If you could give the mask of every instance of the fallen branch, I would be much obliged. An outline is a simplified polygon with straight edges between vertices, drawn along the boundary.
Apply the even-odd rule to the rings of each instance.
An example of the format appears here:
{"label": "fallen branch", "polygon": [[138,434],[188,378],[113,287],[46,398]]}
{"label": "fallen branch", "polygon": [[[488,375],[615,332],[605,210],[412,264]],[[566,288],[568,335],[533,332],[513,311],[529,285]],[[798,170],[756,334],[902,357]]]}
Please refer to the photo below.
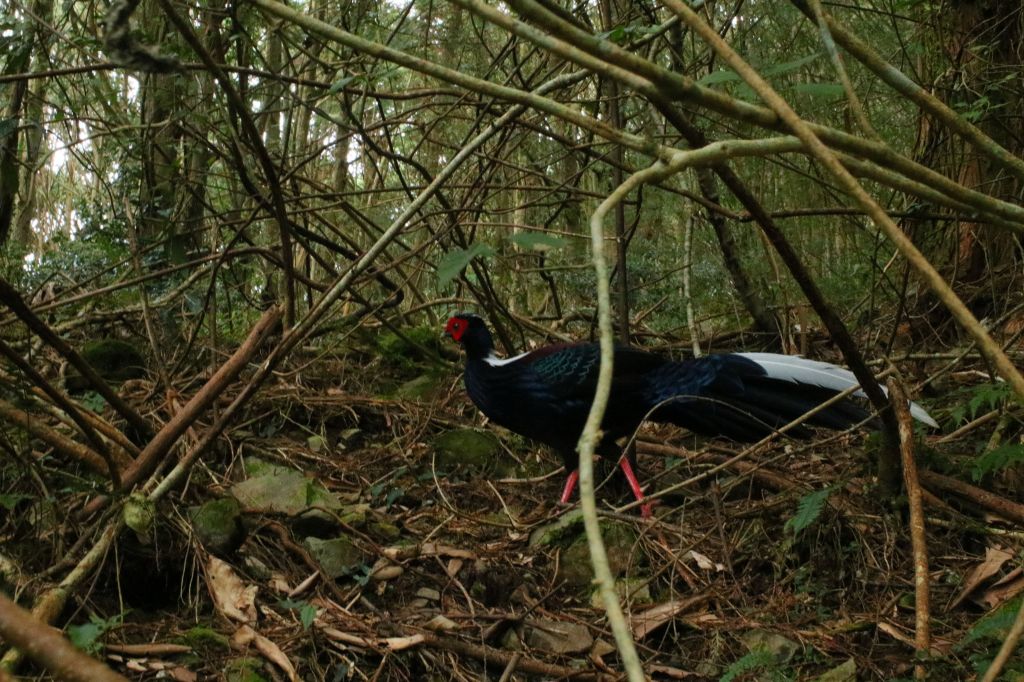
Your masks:
{"label": "fallen branch", "polygon": [[103,440],[96,432],[85,416],[84,410],[70,399],[65,393],[54,386],[35,368],[10,346],[0,340],[0,355],[4,356],[21,371],[23,375],[33,383],[36,389],[45,395],[53,404],[61,409],[75,424],[107,466],[112,485],[118,486],[120,482],[120,468]]}
{"label": "fallen branch", "polygon": [[[129,490],[151,473],[169,452],[178,439],[216,400],[246,366],[269,334],[281,319],[282,311],[278,306],[266,311],[253,327],[246,339],[231,356],[213,375],[171,420],[167,422],[145,447],[133,464],[123,473],[122,490]],[[103,507],[109,498],[102,496],[91,501],[84,509],[83,515],[87,516]]]}
{"label": "fallen branch", "polygon": [[98,473],[107,475],[111,473],[107,463],[101,456],[91,449],[46,425],[41,418],[26,411],[17,408],[6,401],[0,400],[0,419],[10,424],[16,425],[62,454],[85,464]]}
{"label": "fallen branch", "polygon": [[30,613],[13,602],[4,595],[0,593],[0,634],[4,640],[26,653],[32,659],[59,679],[86,682],[127,682],[127,678],[113,671],[105,665],[78,650],[58,631],[35,619]]}
{"label": "fallen branch", "polygon": [[6,280],[0,277],[0,302],[5,303],[28,328],[76,368],[92,389],[98,393],[141,434],[146,438],[154,433],[151,424],[123,400],[89,364],[79,354],[28,307],[19,294]]}
{"label": "fallen branch", "polygon": [[927,470],[921,470],[919,474],[920,480],[925,486],[935,489],[954,493],[987,510],[1000,515],[1009,520],[1019,523],[1024,523],[1024,505],[1012,501],[962,481]]}
{"label": "fallen branch", "polygon": [[[117,515],[106,529],[97,542],[68,575],[59,584],[38,598],[31,612],[31,617],[42,627],[51,622],[62,612],[70,595],[85,578],[91,575],[107,552],[122,527],[121,516]],[[13,670],[21,660],[23,653],[27,653],[38,662],[42,662],[34,655],[35,649],[31,647],[9,649],[0,660],[0,669]],[[114,677],[63,677],[63,679],[88,680],[125,680],[121,676],[105,670]],[[20,647],[23,643],[2,630],[1,624],[0,631],[6,640]],[[55,635],[58,639],[63,640],[59,635]]]}

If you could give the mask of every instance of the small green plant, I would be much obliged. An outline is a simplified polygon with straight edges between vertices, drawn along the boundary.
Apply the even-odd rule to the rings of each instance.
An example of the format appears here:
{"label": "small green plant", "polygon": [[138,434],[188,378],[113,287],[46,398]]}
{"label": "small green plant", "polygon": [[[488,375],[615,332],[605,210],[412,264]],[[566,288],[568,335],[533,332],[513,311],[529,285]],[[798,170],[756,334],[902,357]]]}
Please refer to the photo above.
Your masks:
{"label": "small green plant", "polygon": [[[748,673],[759,671],[771,672],[776,664],[775,657],[769,652],[761,650],[754,650],[731,664],[719,680],[719,682],[732,682]],[[770,679],[775,679],[776,675],[772,675]]]}
{"label": "small green plant", "polygon": [[16,506],[22,501],[32,499],[32,496],[24,494],[10,493],[8,494],[0,494],[0,507],[4,508],[7,511],[13,511]]}
{"label": "small green plant", "polygon": [[995,409],[1003,405],[1012,395],[1012,390],[1006,382],[992,382],[974,387],[966,404],[961,404],[950,412],[953,422],[959,424],[970,419],[974,419],[983,407],[989,410]]}
{"label": "small green plant", "polygon": [[1009,443],[993,449],[978,456],[974,463],[971,474],[974,481],[978,482],[988,474],[1016,465],[1024,461],[1024,444],[1014,443]]}
{"label": "small green plant", "polygon": [[1001,643],[1012,626],[1024,598],[1018,598],[1008,602],[994,612],[982,618],[970,629],[956,648],[961,649],[976,641],[985,639]]}
{"label": "small green plant", "polygon": [[79,402],[82,406],[95,413],[102,413],[106,406],[106,401],[100,394],[95,391],[88,391],[80,397]]}
{"label": "small green plant", "polygon": [[834,486],[830,486],[808,494],[799,500],[797,513],[786,522],[784,528],[795,537],[804,530],[809,527],[819,518],[825,503],[834,490]]}
{"label": "small green plant", "polygon": [[299,618],[304,630],[308,630],[312,624],[318,612],[317,608],[308,602],[303,600],[284,599],[278,602],[278,606],[285,609],[298,611]]}
{"label": "small green plant", "polygon": [[[972,665],[979,678],[985,673],[1006,636],[1012,627],[1024,598],[1017,598],[1006,603],[995,611],[979,620],[955,647],[955,651],[962,652],[972,645],[981,644],[985,647],[968,655]],[[1011,659],[1004,671],[1005,679],[1020,679],[1022,671],[1020,660]]]}
{"label": "small green plant", "polygon": [[91,655],[98,653],[102,646],[101,640],[106,633],[120,626],[126,613],[121,613],[106,619],[101,618],[95,614],[91,615],[88,623],[68,627],[67,633],[70,640],[75,646],[84,652]]}

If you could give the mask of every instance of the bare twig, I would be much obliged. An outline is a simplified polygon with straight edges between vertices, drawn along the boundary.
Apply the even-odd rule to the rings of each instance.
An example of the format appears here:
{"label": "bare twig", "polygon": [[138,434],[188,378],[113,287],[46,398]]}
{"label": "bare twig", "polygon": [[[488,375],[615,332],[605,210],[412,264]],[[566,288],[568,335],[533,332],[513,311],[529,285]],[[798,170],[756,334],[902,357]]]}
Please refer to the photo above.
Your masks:
{"label": "bare twig", "polygon": [[954,493],[981,507],[1017,523],[1024,523],[1024,505],[1012,501],[962,481],[927,470],[920,470],[919,476],[922,483],[928,487]]}
{"label": "bare twig", "polygon": [[600,335],[600,365],[593,403],[578,444],[580,497],[585,530],[596,582],[623,665],[631,682],[642,682],[644,678],[642,665],[621,607],[601,534],[594,494],[593,458],[600,437],[600,428],[610,394],[613,374],[614,342],[611,315],[611,295],[604,249],[603,221],[608,212],[623,200],[630,191],[663,171],[663,165],[659,162],[655,167],[634,174],[612,192],[593,213],[590,221],[593,259],[597,286],[598,324]]}
{"label": "bare twig", "polygon": [[[922,501],[922,492],[918,478],[913,448],[914,442],[913,425],[906,396],[901,384],[895,377],[890,377],[887,383],[899,427],[900,451],[910,514],[910,528],[913,551],[915,580],[915,645],[919,659],[929,655],[930,645],[930,609],[927,543]],[[914,668],[915,679],[924,680],[926,676],[926,668],[919,661]]]}
{"label": "bare twig", "polygon": [[98,473],[105,474],[109,473],[109,464],[99,455],[95,451],[48,426],[40,419],[27,411],[19,409],[6,401],[0,399],[0,419],[10,424],[14,424],[58,451],[67,456],[82,462]]}

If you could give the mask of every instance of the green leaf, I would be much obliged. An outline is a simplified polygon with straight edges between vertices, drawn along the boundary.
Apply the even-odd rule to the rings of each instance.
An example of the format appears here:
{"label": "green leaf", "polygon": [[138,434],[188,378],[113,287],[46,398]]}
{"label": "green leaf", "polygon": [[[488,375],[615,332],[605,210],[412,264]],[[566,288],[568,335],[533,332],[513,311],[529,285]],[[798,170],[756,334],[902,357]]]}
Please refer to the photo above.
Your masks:
{"label": "green leaf", "polygon": [[457,249],[446,254],[437,265],[437,275],[440,286],[445,286],[458,276],[469,264],[473,259],[479,256],[484,257],[490,256],[495,253],[493,248],[485,244],[477,242],[467,249]]}
{"label": "green leaf", "polygon": [[68,627],[67,631],[68,637],[75,647],[87,653],[95,653],[99,648],[99,639],[105,631],[96,623],[88,623],[81,625],[76,625]]}
{"label": "green leaf", "polygon": [[809,55],[793,60],[761,68],[761,74],[767,78],[793,72],[814,61],[821,56],[821,52],[816,52]]}
{"label": "green leaf", "polygon": [[565,246],[567,242],[563,238],[544,233],[526,232],[513,235],[508,239],[521,248],[528,250],[533,250],[542,252]]}
{"label": "green leaf", "polygon": [[94,615],[90,616],[90,622],[80,625],[74,625],[67,628],[68,639],[79,649],[89,654],[96,654],[101,647],[100,640],[105,633],[121,625],[123,618],[127,612],[104,619]]}
{"label": "green leaf", "polygon": [[826,501],[833,491],[831,486],[826,488],[813,492],[800,499],[796,515],[788,520],[784,527],[795,536],[813,524],[819,517]]}
{"label": "green leaf", "polygon": [[823,82],[821,83],[806,83],[794,85],[792,89],[796,92],[816,97],[835,98],[844,96],[845,92],[841,84],[833,82]]}
{"label": "green leaf", "polygon": [[973,626],[956,646],[955,650],[961,650],[967,645],[979,639],[985,639],[993,641],[1003,641],[1013,624],[1021,605],[1021,599],[1013,599],[1000,607],[994,612],[984,617]]}
{"label": "green leaf", "polygon": [[1011,443],[996,448],[982,454],[976,459],[972,471],[972,477],[975,482],[980,481],[987,474],[1024,462],[1024,445]]}
{"label": "green leaf", "polygon": [[733,71],[728,69],[719,69],[703,77],[696,82],[701,85],[708,86],[730,82],[736,82],[741,80],[740,76]]}
{"label": "green leaf", "polygon": [[990,410],[1000,406],[1011,396],[1011,392],[1009,384],[1002,382],[995,382],[978,386],[975,390],[968,404],[970,415],[972,419],[976,417],[980,408],[985,407]]}
{"label": "green leaf", "polygon": [[19,502],[29,499],[31,499],[31,495],[11,493],[12,494],[0,494],[0,507],[2,507],[8,511],[12,511]]}
{"label": "green leaf", "polygon": [[754,89],[746,83],[744,82],[738,84],[735,88],[736,97],[745,101],[753,102],[758,101],[759,97]]}
{"label": "green leaf", "polygon": [[328,90],[328,94],[336,94],[341,91],[347,86],[363,76],[352,75],[340,79],[332,84]]}
{"label": "green leaf", "polygon": [[311,604],[308,603],[299,609],[300,622],[302,623],[304,630],[308,630],[312,624],[317,614],[317,608]]}
{"label": "green leaf", "polygon": [[80,398],[79,402],[86,408],[95,413],[101,413],[104,409],[106,405],[106,401],[100,394],[95,391],[88,391]]}
{"label": "green leaf", "polygon": [[308,630],[312,624],[318,612],[317,608],[308,602],[303,600],[283,599],[278,602],[279,606],[286,609],[298,611],[300,620],[305,630]]}
{"label": "green leaf", "polygon": [[385,499],[385,507],[390,508],[392,504],[403,496],[405,492],[403,488],[399,487],[394,488],[390,489]]}

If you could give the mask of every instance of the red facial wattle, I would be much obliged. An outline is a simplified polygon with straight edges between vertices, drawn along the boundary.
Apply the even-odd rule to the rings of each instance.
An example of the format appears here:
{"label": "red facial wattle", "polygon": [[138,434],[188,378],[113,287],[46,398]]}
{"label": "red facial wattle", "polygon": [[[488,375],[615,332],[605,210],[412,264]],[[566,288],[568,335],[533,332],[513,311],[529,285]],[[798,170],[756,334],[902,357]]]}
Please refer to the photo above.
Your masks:
{"label": "red facial wattle", "polygon": [[462,337],[468,325],[465,320],[457,317],[454,317],[449,319],[446,326],[445,333],[457,342],[461,342]]}

